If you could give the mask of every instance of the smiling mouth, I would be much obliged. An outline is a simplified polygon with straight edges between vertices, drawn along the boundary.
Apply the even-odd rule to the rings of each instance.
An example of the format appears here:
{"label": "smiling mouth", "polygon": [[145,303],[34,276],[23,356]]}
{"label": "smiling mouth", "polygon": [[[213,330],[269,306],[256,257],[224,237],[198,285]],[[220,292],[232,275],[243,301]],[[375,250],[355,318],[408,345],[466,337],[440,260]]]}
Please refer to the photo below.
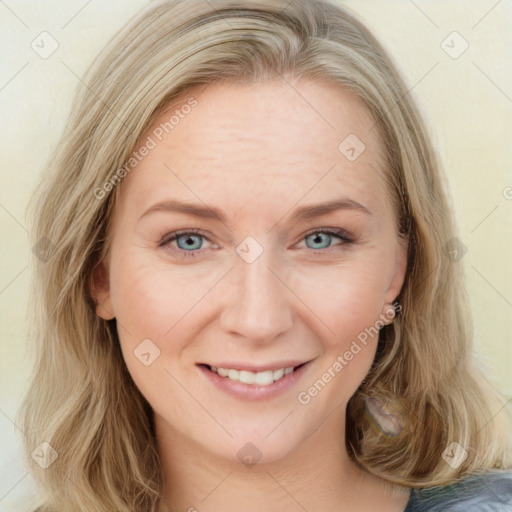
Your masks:
{"label": "smiling mouth", "polygon": [[307,362],[294,366],[285,367],[274,370],[268,370],[256,372],[245,370],[241,370],[211,366],[206,364],[199,365],[224,378],[250,385],[268,386],[280,380],[307,364]]}

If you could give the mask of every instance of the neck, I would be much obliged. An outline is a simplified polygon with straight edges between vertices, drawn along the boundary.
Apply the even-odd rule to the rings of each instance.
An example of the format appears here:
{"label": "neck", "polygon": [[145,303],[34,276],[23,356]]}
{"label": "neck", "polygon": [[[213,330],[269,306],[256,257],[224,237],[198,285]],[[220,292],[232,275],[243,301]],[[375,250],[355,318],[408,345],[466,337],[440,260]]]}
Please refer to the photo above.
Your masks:
{"label": "neck", "polygon": [[392,503],[388,512],[400,512],[407,501],[404,491],[398,492],[361,469],[350,459],[345,448],[344,429],[333,415],[294,451],[282,459],[262,464],[247,465],[237,460],[231,460],[213,453],[187,437],[175,431],[161,418],[154,418],[164,486],[163,497],[157,512],[211,512],[215,511],[232,512],[242,510],[249,512],[295,510],[341,510],[349,512],[369,509],[364,506],[373,506],[367,497],[373,493],[374,499],[382,495],[384,499],[374,503],[378,510],[387,511],[385,503]]}

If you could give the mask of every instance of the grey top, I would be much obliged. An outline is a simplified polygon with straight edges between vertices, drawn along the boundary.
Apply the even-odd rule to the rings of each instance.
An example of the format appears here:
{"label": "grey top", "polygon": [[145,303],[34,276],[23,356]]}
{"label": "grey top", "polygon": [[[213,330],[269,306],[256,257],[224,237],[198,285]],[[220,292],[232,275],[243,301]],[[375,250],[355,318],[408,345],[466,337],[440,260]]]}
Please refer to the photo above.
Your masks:
{"label": "grey top", "polygon": [[464,480],[451,485],[412,490],[410,499],[404,512],[512,512],[512,472],[502,471],[494,471],[492,472],[472,475]]}

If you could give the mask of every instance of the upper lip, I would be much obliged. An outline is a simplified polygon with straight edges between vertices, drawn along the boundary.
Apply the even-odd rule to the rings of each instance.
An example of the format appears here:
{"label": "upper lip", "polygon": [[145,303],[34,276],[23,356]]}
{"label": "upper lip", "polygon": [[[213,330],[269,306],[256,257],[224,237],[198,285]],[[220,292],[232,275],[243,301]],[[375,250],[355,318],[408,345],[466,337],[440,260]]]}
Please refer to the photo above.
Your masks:
{"label": "upper lip", "polygon": [[233,369],[241,371],[250,371],[256,373],[266,371],[274,371],[282,368],[295,367],[309,362],[309,360],[288,360],[273,363],[257,365],[253,365],[245,363],[229,362],[222,362],[213,364],[207,363],[197,363],[208,366],[218,368]]}

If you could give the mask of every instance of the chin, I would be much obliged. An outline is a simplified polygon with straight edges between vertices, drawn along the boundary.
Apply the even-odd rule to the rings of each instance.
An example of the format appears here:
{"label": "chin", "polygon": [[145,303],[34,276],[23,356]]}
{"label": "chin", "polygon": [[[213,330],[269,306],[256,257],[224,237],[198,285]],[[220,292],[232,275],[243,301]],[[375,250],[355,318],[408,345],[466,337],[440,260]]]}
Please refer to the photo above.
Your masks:
{"label": "chin", "polygon": [[226,458],[235,463],[241,463],[249,467],[263,464],[269,464],[285,460],[294,452],[297,447],[290,439],[284,440],[282,439],[270,440],[262,438],[251,441],[247,439],[235,442],[230,452],[224,454]]}

